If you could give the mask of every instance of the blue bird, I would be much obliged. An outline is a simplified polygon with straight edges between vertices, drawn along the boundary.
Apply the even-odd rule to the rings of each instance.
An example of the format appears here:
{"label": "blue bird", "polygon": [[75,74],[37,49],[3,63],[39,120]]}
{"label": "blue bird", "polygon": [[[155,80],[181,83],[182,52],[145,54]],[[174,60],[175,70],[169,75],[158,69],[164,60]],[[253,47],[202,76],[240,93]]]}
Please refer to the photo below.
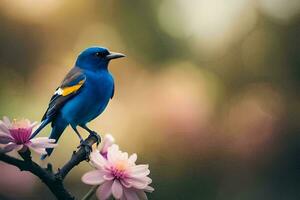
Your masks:
{"label": "blue bird", "polygon": [[[49,139],[55,139],[57,142],[67,126],[70,125],[80,139],[80,143],[83,144],[83,139],[77,129],[77,126],[81,127],[91,134],[96,134],[92,130],[87,127],[87,123],[94,119],[102,113],[110,100],[114,95],[114,78],[108,70],[108,65],[110,60],[125,57],[123,54],[111,52],[106,48],[102,47],[90,47],[81,52],[76,61],[75,66],[71,69],[55,92],[50,101],[48,108],[43,116],[41,125],[39,127],[33,134],[31,138],[35,137],[45,126],[51,123],[52,129]],[[52,154],[53,149],[46,149],[47,155],[42,156],[41,160]]]}

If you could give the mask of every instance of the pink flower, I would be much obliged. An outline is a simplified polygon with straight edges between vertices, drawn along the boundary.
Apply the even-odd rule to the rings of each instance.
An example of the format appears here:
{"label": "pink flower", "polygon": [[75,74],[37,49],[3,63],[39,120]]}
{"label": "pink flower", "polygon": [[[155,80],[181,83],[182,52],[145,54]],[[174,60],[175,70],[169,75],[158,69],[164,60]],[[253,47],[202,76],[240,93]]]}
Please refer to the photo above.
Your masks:
{"label": "pink flower", "polygon": [[115,141],[114,137],[110,134],[106,134],[104,137],[104,139],[102,143],[103,144],[101,150],[100,149],[100,154],[107,159],[107,154],[108,148],[114,144],[115,142]]}
{"label": "pink flower", "polygon": [[107,200],[112,194],[115,199],[128,200],[147,200],[146,192],[151,192],[155,190],[148,185],[153,181],[147,176],[150,174],[150,170],[148,169],[148,165],[136,165],[137,155],[133,153],[129,158],[127,153],[120,151],[117,145],[114,144],[107,149],[107,159],[101,155],[99,151],[95,150],[91,153],[90,157],[92,165],[97,169],[83,174],[82,180],[84,183],[92,185],[100,185],[96,192],[97,197],[102,200]]}
{"label": "pink flower", "polygon": [[13,150],[19,151],[23,151],[29,148],[34,151],[40,154],[47,154],[47,153],[44,148],[53,148],[56,146],[55,141],[54,139],[49,139],[46,137],[42,137],[30,139],[30,137],[33,132],[34,127],[36,127],[37,123],[38,122],[35,122],[31,123],[28,119],[18,120],[20,121],[14,120],[11,122],[8,117],[3,117],[3,122],[1,119],[0,122],[0,144],[4,144],[4,145],[3,149],[0,149],[0,153],[5,153],[9,152]]}

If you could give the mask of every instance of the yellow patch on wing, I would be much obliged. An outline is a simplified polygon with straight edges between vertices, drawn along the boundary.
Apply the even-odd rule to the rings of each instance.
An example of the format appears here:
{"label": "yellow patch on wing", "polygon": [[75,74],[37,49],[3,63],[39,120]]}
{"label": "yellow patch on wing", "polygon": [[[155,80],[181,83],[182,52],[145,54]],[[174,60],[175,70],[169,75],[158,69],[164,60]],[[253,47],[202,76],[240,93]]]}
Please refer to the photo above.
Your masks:
{"label": "yellow patch on wing", "polygon": [[62,96],[66,96],[72,93],[78,91],[76,90],[80,89],[84,82],[84,80],[81,81],[77,84],[73,86],[62,88],[61,89],[61,94]]}

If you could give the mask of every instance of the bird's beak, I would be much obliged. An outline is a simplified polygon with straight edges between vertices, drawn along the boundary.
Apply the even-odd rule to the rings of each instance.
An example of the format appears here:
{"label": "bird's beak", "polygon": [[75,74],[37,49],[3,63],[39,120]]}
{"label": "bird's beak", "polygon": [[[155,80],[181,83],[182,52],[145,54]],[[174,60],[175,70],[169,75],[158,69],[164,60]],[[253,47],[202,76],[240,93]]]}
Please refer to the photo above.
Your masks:
{"label": "bird's beak", "polygon": [[125,55],[120,53],[112,52],[110,54],[106,56],[106,59],[109,60],[120,58],[125,57]]}

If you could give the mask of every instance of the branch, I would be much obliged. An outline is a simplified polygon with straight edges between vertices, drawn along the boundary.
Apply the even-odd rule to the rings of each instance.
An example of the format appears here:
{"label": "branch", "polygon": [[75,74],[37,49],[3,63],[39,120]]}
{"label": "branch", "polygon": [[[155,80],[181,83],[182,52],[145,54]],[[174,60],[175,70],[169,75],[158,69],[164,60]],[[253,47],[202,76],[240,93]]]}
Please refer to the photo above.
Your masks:
{"label": "branch", "polygon": [[22,171],[28,171],[40,178],[42,182],[44,182],[50,190],[56,197],[57,199],[66,200],[71,200],[75,199],[65,188],[63,184],[63,180],[72,169],[81,162],[85,160],[89,157],[90,152],[87,148],[91,149],[91,146],[97,142],[98,142],[98,135],[90,135],[84,142],[85,145],[80,147],[80,148],[77,152],[73,152],[71,159],[60,169],[59,169],[57,173],[53,173],[51,164],[48,164],[47,169],[43,168],[31,159],[31,154],[28,148],[25,152],[19,153],[23,160],[15,158],[5,154],[0,153],[0,160],[14,166],[18,167]]}
{"label": "branch", "polygon": [[74,151],[72,156],[70,160],[60,169],[58,171],[56,174],[56,176],[58,176],[62,179],[64,179],[69,172],[76,166],[81,162],[88,159],[90,153],[91,147],[91,146],[97,142],[98,142],[99,136],[97,135],[90,134],[89,136],[84,142],[85,145],[80,148],[77,152]]}
{"label": "branch", "polygon": [[21,160],[10,156],[5,154],[0,154],[0,160],[9,164],[13,165],[17,167],[22,171],[28,171],[40,178],[42,182],[44,182],[55,196],[59,199],[75,199],[71,195],[64,187],[61,181],[58,181],[54,175],[54,174],[39,166],[38,164],[31,160],[30,151],[28,150],[23,153],[20,153],[21,157],[25,160]]}
{"label": "branch", "polygon": [[24,161],[18,159],[7,155],[2,153],[0,153],[0,160],[7,163],[11,165],[13,165],[17,167],[22,171],[26,171],[27,168],[28,170],[28,168],[25,163]]}

